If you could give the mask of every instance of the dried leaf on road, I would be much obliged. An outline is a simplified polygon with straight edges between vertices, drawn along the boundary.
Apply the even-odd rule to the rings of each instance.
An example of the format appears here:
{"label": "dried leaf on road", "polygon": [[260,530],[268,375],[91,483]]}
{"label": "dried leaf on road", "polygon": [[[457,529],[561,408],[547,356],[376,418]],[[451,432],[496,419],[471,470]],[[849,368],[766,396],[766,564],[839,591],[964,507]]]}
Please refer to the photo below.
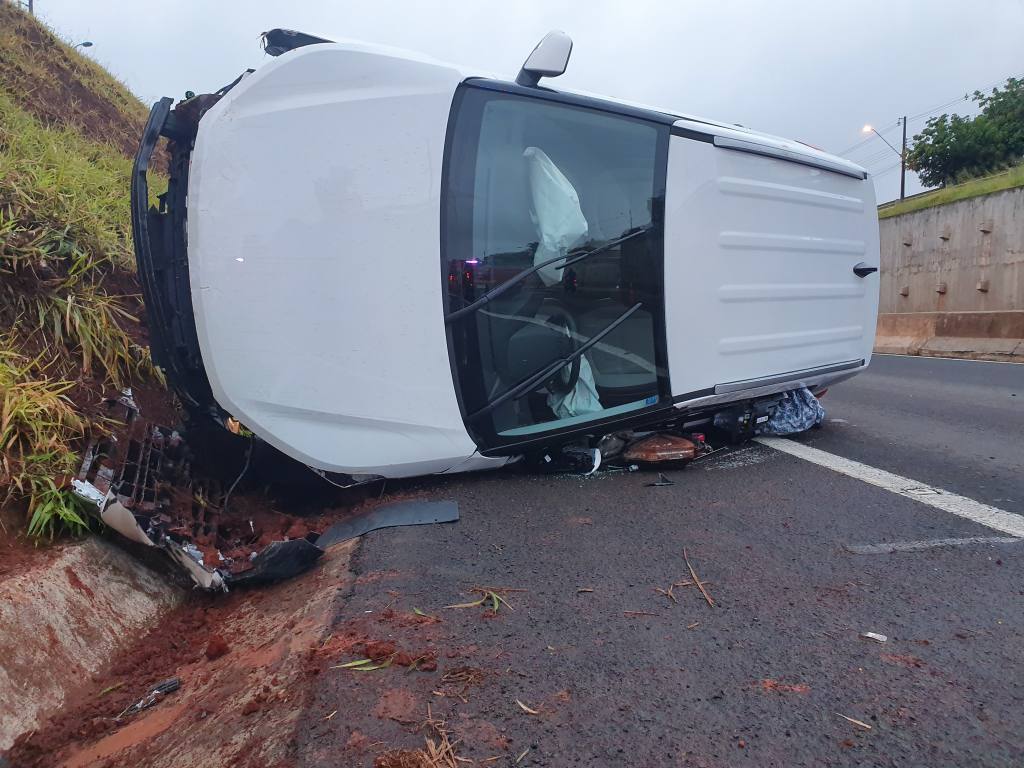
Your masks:
{"label": "dried leaf on road", "polygon": [[391,664],[396,654],[393,654],[382,662],[378,663],[371,659],[361,659],[329,667],[332,669],[348,669],[355,672],[373,671],[388,668]]}
{"label": "dried leaf on road", "polygon": [[488,587],[474,587],[469,590],[472,593],[482,594],[478,600],[471,602],[449,605],[444,608],[460,609],[477,607],[481,606],[490,601],[490,609],[493,613],[497,613],[502,604],[509,608],[509,610],[514,610],[512,606],[502,594],[513,592],[522,592],[527,591],[523,589]]}
{"label": "dried leaf on road", "polygon": [[340,669],[353,668],[371,664],[374,663],[372,659],[364,658],[332,666],[331,669]]}
{"label": "dried leaf on road", "polygon": [[655,586],[654,591],[665,596],[670,599],[673,604],[677,604],[678,602],[673,592],[674,585],[670,585],[670,586],[667,590],[662,588],[656,587]]}
{"label": "dried leaf on road", "polygon": [[871,730],[872,726],[866,723],[856,719],[847,716],[837,712],[835,714],[853,724],[866,730]]}
{"label": "dried leaf on road", "polygon": [[518,699],[515,699],[515,703],[526,713],[532,715],[539,715],[540,712],[528,706]]}
{"label": "dried leaf on road", "polygon": [[699,589],[710,607],[714,607],[715,603],[705,588],[704,583],[701,582],[695,570],[690,562],[685,548],[683,548],[683,556],[694,583]]}
{"label": "dried leaf on road", "polygon": [[771,678],[767,678],[759,681],[760,686],[765,692],[784,693],[809,693],[811,688],[807,685],[802,683],[791,684],[783,683]]}

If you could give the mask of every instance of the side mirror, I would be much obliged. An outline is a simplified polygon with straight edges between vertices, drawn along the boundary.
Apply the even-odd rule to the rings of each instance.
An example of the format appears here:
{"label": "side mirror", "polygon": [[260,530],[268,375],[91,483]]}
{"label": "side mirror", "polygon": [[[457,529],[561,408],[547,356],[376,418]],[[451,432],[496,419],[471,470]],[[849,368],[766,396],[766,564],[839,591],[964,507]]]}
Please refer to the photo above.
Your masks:
{"label": "side mirror", "polygon": [[542,77],[557,77],[565,72],[572,49],[572,39],[562,31],[552,31],[547,34],[537,45],[524,63],[516,79],[516,83],[522,86],[533,87],[537,85]]}

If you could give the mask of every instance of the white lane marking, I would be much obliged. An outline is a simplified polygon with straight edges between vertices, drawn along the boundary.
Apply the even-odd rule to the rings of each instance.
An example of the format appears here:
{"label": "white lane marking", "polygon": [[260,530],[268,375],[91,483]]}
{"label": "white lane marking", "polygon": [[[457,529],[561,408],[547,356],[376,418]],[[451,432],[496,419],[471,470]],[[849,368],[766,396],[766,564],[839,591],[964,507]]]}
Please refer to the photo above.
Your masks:
{"label": "white lane marking", "polygon": [[1012,536],[1024,538],[1024,516],[999,509],[966,497],[922,484],[918,481],[907,478],[855,461],[838,456],[791,440],[771,437],[757,437],[755,441],[780,451],[887,490],[901,496],[915,500]]}
{"label": "white lane marking", "polygon": [[898,552],[913,552],[922,551],[933,548],[948,547],[975,544],[1012,544],[1024,541],[1024,539],[1013,537],[967,537],[965,538],[951,538],[916,541],[901,541],[871,545],[845,545],[845,549],[854,554],[864,555],[881,554],[888,554]]}

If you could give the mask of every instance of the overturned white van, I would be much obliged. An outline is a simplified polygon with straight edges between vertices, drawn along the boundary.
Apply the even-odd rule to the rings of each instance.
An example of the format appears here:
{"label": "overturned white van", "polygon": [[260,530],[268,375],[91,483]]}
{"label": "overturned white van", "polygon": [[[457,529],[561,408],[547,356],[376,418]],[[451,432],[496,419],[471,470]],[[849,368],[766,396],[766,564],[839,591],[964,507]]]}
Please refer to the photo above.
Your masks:
{"label": "overturned white van", "polygon": [[[560,32],[544,38],[515,82],[495,79],[407,52],[274,30],[265,37],[275,59],[214,94],[155,104],[138,154],[133,182],[133,224],[155,358],[191,412],[237,419],[267,443],[316,469],[352,477],[397,477],[492,467],[528,452],[629,427],[697,424],[725,408],[748,417],[764,398],[804,386],[816,391],[865,369],[871,356],[878,299],[878,228],[871,180],[861,167],[806,145],[678,113],[550,89],[539,80],[564,71],[571,44]],[[170,184],[158,207],[148,208],[147,169],[160,136],[170,139]]]}

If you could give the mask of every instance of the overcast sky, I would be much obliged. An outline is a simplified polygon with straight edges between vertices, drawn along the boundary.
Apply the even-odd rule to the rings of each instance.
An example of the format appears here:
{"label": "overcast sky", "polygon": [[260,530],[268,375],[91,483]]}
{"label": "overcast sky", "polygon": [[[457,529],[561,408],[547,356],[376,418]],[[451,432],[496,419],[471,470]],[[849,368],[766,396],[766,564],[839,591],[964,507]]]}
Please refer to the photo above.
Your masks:
{"label": "overcast sky", "polygon": [[[275,27],[297,29],[325,37],[346,37],[419,50],[437,57],[513,77],[536,42],[550,29],[563,29],[575,40],[570,67],[556,84],[660,106],[794,138],[840,154],[862,140],[861,126],[871,122],[897,147],[901,136],[895,119],[908,114],[910,134],[920,130],[929,115],[917,115],[1024,71],[1024,0],[881,0],[740,2],[733,0],[563,0],[496,2],[385,0],[354,2],[243,0],[35,0],[37,14],[70,41],[91,40],[96,44],[87,52],[125,81],[144,101],[216,89],[248,67],[257,67],[268,59],[259,47],[259,32]],[[844,155],[874,171],[879,202],[899,196],[898,155],[874,137]],[[908,194],[921,190],[915,176],[908,174]],[[970,103],[961,101],[944,111],[969,111]]]}

